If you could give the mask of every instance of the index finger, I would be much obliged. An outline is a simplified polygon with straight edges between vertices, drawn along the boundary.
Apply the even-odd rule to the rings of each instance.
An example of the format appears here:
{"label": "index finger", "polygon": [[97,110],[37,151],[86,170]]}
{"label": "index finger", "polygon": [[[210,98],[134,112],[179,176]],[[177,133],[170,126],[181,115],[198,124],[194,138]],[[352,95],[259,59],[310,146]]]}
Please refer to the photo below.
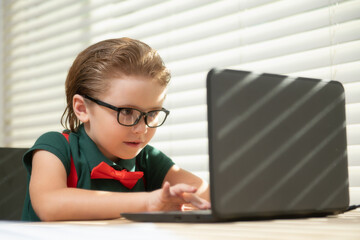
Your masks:
{"label": "index finger", "polygon": [[194,187],[186,184],[178,184],[171,187],[170,188],[170,194],[175,197],[179,197],[183,198],[183,194],[186,193],[195,193],[197,190],[198,189]]}
{"label": "index finger", "polygon": [[195,194],[184,193],[183,195],[183,199],[187,202],[191,204],[197,208],[202,209],[210,209],[211,207],[211,203],[206,200]]}

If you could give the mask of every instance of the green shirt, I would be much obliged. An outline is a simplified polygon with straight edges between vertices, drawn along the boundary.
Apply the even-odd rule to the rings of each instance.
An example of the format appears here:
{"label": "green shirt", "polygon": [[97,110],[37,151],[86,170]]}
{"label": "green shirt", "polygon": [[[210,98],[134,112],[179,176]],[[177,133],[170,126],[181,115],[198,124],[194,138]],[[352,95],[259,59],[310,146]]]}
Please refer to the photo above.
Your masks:
{"label": "green shirt", "polygon": [[[33,147],[28,150],[23,157],[23,161],[28,173],[28,179],[30,181],[32,164],[32,151],[39,149],[45,150],[50,152],[57,156],[63,164],[68,176],[70,172],[70,157],[72,155],[78,177],[77,188],[121,192],[129,192],[152,191],[161,188],[164,178],[168,171],[174,164],[167,156],[160,151],[148,145],[133,159],[129,160],[124,160],[120,159],[116,164],[104,156],[93,141],[89,138],[84,129],[82,124],[76,133],[70,133],[69,137],[70,145],[61,133],[57,132],[49,132],[44,134],[38,138]],[[144,180],[140,179],[132,189],[125,188],[119,181],[111,179],[91,179],[90,176],[92,169],[102,162],[105,162],[111,166],[118,165],[115,169],[121,169],[125,168],[130,171],[144,171]],[[33,210],[30,199],[29,191],[27,191],[22,216],[22,220],[27,221],[41,221]]]}

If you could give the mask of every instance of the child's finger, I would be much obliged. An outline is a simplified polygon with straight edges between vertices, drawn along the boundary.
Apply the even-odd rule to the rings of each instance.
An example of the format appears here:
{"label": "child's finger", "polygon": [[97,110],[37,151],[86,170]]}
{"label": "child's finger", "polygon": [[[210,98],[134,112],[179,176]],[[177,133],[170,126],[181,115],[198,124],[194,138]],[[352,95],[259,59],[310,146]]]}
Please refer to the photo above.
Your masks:
{"label": "child's finger", "polygon": [[163,198],[167,198],[171,197],[170,189],[170,185],[169,182],[165,182],[162,187],[162,194]]}
{"label": "child's finger", "polygon": [[198,190],[194,187],[186,184],[178,184],[174,186],[173,185],[170,189],[170,192],[172,196],[177,197],[183,198],[183,194],[186,193],[194,193]]}
{"label": "child's finger", "polygon": [[194,194],[184,194],[184,200],[189,203],[190,203],[197,208],[202,209],[207,209],[211,208],[211,204],[209,202]]}

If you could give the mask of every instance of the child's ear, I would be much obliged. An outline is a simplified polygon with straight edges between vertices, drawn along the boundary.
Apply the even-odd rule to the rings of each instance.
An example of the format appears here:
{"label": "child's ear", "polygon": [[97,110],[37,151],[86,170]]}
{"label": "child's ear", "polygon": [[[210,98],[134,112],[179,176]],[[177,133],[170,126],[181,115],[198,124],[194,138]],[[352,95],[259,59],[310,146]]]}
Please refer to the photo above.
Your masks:
{"label": "child's ear", "polygon": [[85,103],[85,99],[80,95],[79,94],[75,94],[73,97],[73,108],[74,112],[78,119],[79,120],[84,123],[89,121],[89,113],[87,107]]}

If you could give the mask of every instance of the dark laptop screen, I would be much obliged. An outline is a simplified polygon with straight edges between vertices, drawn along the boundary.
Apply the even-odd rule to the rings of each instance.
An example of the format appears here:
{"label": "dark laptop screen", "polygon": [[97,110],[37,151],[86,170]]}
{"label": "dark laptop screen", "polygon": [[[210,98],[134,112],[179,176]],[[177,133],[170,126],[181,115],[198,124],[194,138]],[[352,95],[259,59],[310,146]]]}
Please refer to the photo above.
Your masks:
{"label": "dark laptop screen", "polygon": [[209,147],[212,193],[212,199],[215,212],[220,212],[224,215],[236,215],[241,213],[258,214],[270,214],[286,212],[306,212],[310,210],[326,210],[346,208],[349,200],[348,189],[347,154],[344,89],[340,83],[333,81],[328,82],[309,78],[294,78],[286,76],[270,74],[258,74],[250,72],[229,70],[214,70],[209,73],[207,82],[208,96]]}

